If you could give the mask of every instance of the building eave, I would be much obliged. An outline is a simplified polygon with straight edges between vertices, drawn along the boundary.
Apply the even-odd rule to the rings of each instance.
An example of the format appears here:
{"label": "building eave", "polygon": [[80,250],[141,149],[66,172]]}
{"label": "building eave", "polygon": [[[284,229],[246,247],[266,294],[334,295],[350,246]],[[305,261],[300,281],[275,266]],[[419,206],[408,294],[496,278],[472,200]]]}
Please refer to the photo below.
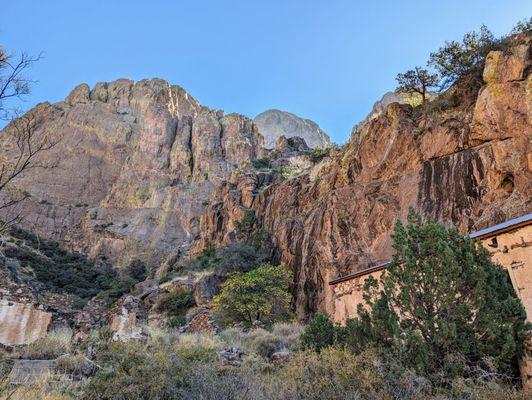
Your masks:
{"label": "building eave", "polygon": [[[487,228],[470,234],[469,237],[475,240],[482,240],[521,228],[528,225],[532,224],[532,214],[528,214]],[[333,285],[353,279],[383,270],[392,262],[390,261],[386,261],[356,272],[330,280],[328,285]]]}

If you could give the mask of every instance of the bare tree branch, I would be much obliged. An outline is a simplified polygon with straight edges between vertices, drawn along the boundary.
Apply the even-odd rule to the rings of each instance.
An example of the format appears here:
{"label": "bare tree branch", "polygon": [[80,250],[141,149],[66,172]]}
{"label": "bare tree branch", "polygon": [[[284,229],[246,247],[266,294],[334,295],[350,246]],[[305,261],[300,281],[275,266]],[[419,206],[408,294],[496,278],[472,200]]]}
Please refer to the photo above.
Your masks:
{"label": "bare tree branch", "polygon": [[36,62],[40,59],[41,55],[35,57],[23,52],[19,57],[6,53],[0,46],[0,119],[11,119],[10,123],[0,133],[0,207],[4,220],[0,220],[0,233],[4,232],[10,226],[22,220],[22,213],[17,207],[31,195],[18,187],[15,182],[32,168],[50,168],[55,165],[50,162],[43,162],[40,157],[41,153],[48,151],[58,143],[60,139],[53,139],[51,134],[42,129],[38,129],[38,122],[34,114],[28,113],[20,117],[15,107],[6,107],[6,101],[16,98],[21,99],[30,92],[31,85],[36,82],[25,76],[25,72]]}

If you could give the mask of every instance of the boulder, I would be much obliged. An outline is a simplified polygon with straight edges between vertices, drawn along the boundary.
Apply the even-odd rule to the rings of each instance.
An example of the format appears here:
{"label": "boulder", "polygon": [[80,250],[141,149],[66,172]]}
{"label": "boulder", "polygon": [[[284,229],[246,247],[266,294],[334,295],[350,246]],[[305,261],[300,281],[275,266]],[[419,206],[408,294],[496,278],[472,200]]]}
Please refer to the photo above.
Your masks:
{"label": "boulder", "polygon": [[286,363],[289,360],[290,356],[289,352],[285,351],[280,351],[273,353],[270,357],[270,362],[275,365],[282,365]]}
{"label": "boulder", "polygon": [[26,345],[31,343],[45,336],[52,318],[52,313],[39,309],[38,305],[31,303],[27,303],[15,302],[3,299],[0,299],[0,343],[7,346]]}
{"label": "boulder", "polygon": [[187,316],[188,323],[184,326],[180,328],[180,332],[185,333],[204,333],[215,334],[219,332],[219,328],[216,323],[209,309],[200,308],[190,310]]}
{"label": "boulder", "polygon": [[194,292],[194,297],[197,305],[207,305],[212,303],[214,296],[218,295],[220,292],[221,285],[225,278],[219,274],[213,273],[215,274],[209,274],[202,277],[195,283]]}
{"label": "boulder", "polygon": [[237,347],[230,347],[223,350],[218,353],[219,358],[223,365],[228,365],[238,367],[241,365],[245,357],[245,353]]}
{"label": "boulder", "polygon": [[144,310],[139,299],[131,295],[124,296],[110,312],[109,319],[110,320],[109,329],[113,334],[113,340],[124,340],[139,339],[143,337],[143,328],[147,321],[147,311]]}

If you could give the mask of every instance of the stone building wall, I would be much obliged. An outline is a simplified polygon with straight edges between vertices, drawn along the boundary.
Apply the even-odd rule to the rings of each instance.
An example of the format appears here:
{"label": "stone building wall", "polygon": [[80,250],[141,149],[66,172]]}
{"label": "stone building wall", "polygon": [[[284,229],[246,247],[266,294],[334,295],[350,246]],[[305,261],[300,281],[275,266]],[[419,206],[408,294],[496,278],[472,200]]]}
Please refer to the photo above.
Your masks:
{"label": "stone building wall", "polygon": [[532,321],[532,224],[482,240],[484,246],[490,253],[493,259],[507,269],[514,288],[518,296],[521,300],[526,310],[528,321]]}
{"label": "stone building wall", "polygon": [[[532,323],[532,219],[528,218],[528,221],[508,226],[502,229],[497,229],[492,232],[488,229],[485,233],[480,232],[471,235],[474,240],[480,240],[482,244],[489,252],[493,259],[507,269],[513,286],[517,295],[521,300],[526,311],[528,321]],[[348,319],[356,316],[358,305],[364,303],[362,296],[364,283],[370,276],[378,280],[384,270],[385,264],[379,268],[368,269],[367,274],[363,272],[331,281],[331,286],[333,286],[334,310],[330,318],[337,323],[344,323]],[[525,342],[525,352],[520,362],[520,366],[523,389],[532,392],[532,331],[530,331]]]}
{"label": "stone building wall", "polygon": [[[532,224],[530,220],[528,225],[518,227],[514,229],[510,228],[491,234],[482,235],[478,238],[491,255],[493,259],[507,269],[513,285],[527,312],[528,320],[532,322]],[[362,297],[364,281],[371,276],[378,280],[383,271],[383,267],[377,270],[369,269],[367,273],[353,274],[352,278],[332,280],[334,304],[333,311],[330,316],[335,323],[342,323],[355,316],[358,304],[363,303]]]}

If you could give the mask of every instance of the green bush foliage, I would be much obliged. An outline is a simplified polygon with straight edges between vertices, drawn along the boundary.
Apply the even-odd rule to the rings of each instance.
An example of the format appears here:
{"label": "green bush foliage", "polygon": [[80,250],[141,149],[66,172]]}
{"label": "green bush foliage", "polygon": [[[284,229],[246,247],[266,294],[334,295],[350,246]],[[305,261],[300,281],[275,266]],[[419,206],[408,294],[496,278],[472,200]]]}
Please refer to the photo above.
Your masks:
{"label": "green bush foliage", "polygon": [[243,217],[235,223],[235,229],[237,236],[239,240],[245,243],[250,243],[252,240],[252,236],[255,231],[258,221],[254,210],[246,210],[246,211]]}
{"label": "green bush foliage", "polygon": [[178,315],[170,318],[166,321],[166,326],[169,328],[179,328],[183,326],[187,323],[187,320],[185,315]]}
{"label": "green bush foliage", "polygon": [[233,274],[223,283],[221,293],[214,299],[218,309],[228,322],[244,322],[250,325],[255,321],[260,321],[264,323],[271,323],[289,318],[290,314],[290,296],[288,289],[291,279],[291,275],[284,265],[274,266],[270,264],[264,264],[247,272],[238,272]]}
{"label": "green bush foliage", "polygon": [[325,158],[329,156],[331,151],[331,147],[322,148],[320,147],[316,147],[311,150],[310,155],[311,161],[314,163],[318,163]]}
{"label": "green bush foliage", "polygon": [[18,260],[23,267],[28,267],[32,269],[36,278],[42,285],[44,290],[75,295],[82,299],[87,300],[103,290],[109,289],[116,275],[112,268],[104,262],[96,264],[90,261],[82,254],[69,252],[61,248],[57,242],[42,239],[33,234],[18,228],[12,228],[10,232],[17,246],[7,246],[2,250],[7,257]]}
{"label": "green bush foliage", "polygon": [[253,161],[253,167],[258,170],[268,170],[272,168],[272,164],[271,159],[267,157],[262,157],[264,158],[259,158]]}
{"label": "green bush foliage", "polygon": [[235,222],[235,230],[238,238],[242,243],[253,246],[258,250],[267,253],[271,250],[272,243],[271,236],[263,227],[261,227],[257,218],[254,210],[246,210],[245,214],[240,220]]}
{"label": "green bush foliage", "polygon": [[170,316],[176,316],[181,315],[187,310],[192,307],[196,305],[193,294],[189,291],[185,290],[178,290],[178,291],[165,294],[160,297],[156,305],[156,310],[164,313]]}
{"label": "green bush foliage", "polygon": [[110,288],[106,290],[99,292],[97,296],[100,298],[104,298],[108,299],[109,306],[112,306],[119,299],[124,295],[130,292],[134,285],[139,282],[133,278],[129,276],[119,276],[111,282]]}
{"label": "green bush foliage", "polygon": [[253,246],[241,243],[232,243],[217,249],[209,249],[197,258],[191,261],[182,268],[182,272],[191,271],[200,271],[211,270],[218,273],[223,274],[239,271],[248,271],[270,260],[269,256],[263,252],[259,251]]}
{"label": "green bush foliage", "polygon": [[136,280],[137,282],[144,281],[148,276],[148,270],[145,263],[139,259],[135,259],[126,267],[125,274]]}
{"label": "green bush foliage", "polygon": [[135,285],[147,278],[147,269],[144,263],[139,260],[133,260],[124,270],[121,274],[117,276],[109,282],[109,288],[98,293],[97,297],[103,298],[107,298],[109,306],[111,306],[117,302],[120,298],[131,291]]}
{"label": "green bush foliage", "polygon": [[455,228],[448,228],[428,218],[425,222],[411,209],[408,218],[408,225],[397,222],[394,233],[394,246],[396,253],[393,260],[378,282],[374,279],[366,279],[364,296],[368,307],[359,306],[358,317],[348,325],[346,336],[358,346],[373,345],[393,354],[407,366],[426,376],[452,378],[469,374],[475,371],[488,371],[512,376],[516,375],[517,357],[521,354],[525,329],[525,312],[510,283],[507,271],[492,261],[486,250],[462,235]]}
{"label": "green bush foliage", "polygon": [[334,324],[324,315],[318,312],[305,328],[304,332],[301,336],[301,343],[303,348],[313,350],[319,353],[324,348],[334,345],[336,341],[336,330]]}

